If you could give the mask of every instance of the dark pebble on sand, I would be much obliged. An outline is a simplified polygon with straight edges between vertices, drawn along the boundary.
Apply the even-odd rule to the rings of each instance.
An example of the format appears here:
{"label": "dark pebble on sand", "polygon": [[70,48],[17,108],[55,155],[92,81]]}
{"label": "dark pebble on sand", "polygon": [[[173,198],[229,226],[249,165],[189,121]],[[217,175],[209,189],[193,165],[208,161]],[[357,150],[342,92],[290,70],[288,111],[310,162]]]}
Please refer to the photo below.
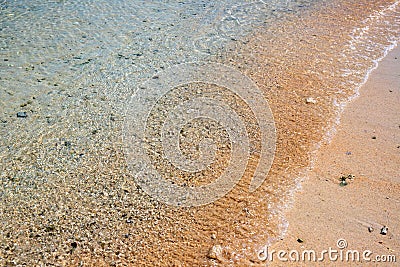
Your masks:
{"label": "dark pebble on sand", "polygon": [[299,243],[303,243],[304,241],[300,238],[298,238],[297,241]]}
{"label": "dark pebble on sand", "polygon": [[72,242],[71,244],[72,248],[75,248],[73,249],[77,248],[78,245],[77,242]]}
{"label": "dark pebble on sand", "polygon": [[387,235],[388,231],[388,227],[385,226],[381,229],[380,234],[383,235]]}
{"label": "dark pebble on sand", "polygon": [[376,138],[376,136],[374,136],[371,138],[375,140]]}
{"label": "dark pebble on sand", "polygon": [[27,113],[25,112],[18,112],[17,115],[18,118],[26,118],[27,117]]}

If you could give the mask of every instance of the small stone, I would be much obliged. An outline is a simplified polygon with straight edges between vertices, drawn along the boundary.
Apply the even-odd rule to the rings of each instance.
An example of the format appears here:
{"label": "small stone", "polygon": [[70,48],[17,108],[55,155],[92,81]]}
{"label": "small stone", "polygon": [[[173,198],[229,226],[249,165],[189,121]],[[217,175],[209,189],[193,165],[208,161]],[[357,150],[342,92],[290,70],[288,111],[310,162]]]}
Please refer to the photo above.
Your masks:
{"label": "small stone", "polygon": [[32,101],[30,100],[20,105],[20,107],[24,107],[30,104],[32,104]]}
{"label": "small stone", "polygon": [[54,229],[56,229],[54,225],[48,225],[50,226],[46,226],[45,229],[46,232],[52,232],[56,230]]}
{"label": "small stone", "polygon": [[348,185],[347,181],[346,180],[342,180],[339,185],[342,187]]}
{"label": "small stone", "polygon": [[368,227],[368,230],[370,233],[374,231],[374,228],[372,227]]}
{"label": "small stone", "polygon": [[372,139],[375,139],[373,140],[377,139],[376,136],[373,136]]}
{"label": "small stone", "polygon": [[298,238],[297,241],[299,243],[303,243],[305,241],[300,238]]}
{"label": "small stone", "polygon": [[387,235],[388,231],[388,227],[384,226],[383,227],[380,232],[381,235]]}
{"label": "small stone", "polygon": [[76,249],[78,245],[77,242],[75,242],[75,241],[71,243],[72,248]]}
{"label": "small stone", "polygon": [[215,246],[211,247],[207,255],[208,258],[218,260],[220,259],[222,255],[223,249],[221,245],[213,245]]}
{"label": "small stone", "polygon": [[70,141],[65,141],[64,144],[64,146],[68,147],[72,147],[70,146],[72,145]]}
{"label": "small stone", "polygon": [[317,102],[314,98],[310,97],[309,96],[306,100],[306,103],[309,104],[316,104]]}
{"label": "small stone", "polygon": [[211,239],[215,239],[214,240],[217,238],[216,233],[212,233],[211,235]]}
{"label": "small stone", "polygon": [[25,112],[18,112],[17,115],[18,118],[26,118],[27,117],[27,113]]}

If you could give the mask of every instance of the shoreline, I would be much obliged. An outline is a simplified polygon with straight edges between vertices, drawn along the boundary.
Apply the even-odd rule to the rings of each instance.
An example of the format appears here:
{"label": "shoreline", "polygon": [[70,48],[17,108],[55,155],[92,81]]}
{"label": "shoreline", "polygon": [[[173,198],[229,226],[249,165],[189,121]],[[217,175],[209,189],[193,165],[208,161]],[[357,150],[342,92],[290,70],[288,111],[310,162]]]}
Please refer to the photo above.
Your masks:
{"label": "shoreline", "polygon": [[[399,147],[399,124],[395,117],[400,111],[396,104],[400,98],[400,78],[398,74],[400,69],[400,48],[398,45],[386,55],[376,69],[371,72],[365,84],[361,86],[359,96],[349,102],[340,116],[340,122],[330,142],[322,145],[316,153],[316,160],[313,168],[309,173],[309,177],[301,183],[303,188],[294,193],[294,206],[288,209],[285,217],[289,223],[288,231],[283,238],[271,246],[271,250],[283,251],[311,249],[321,251],[329,247],[336,248],[336,241],[343,237],[348,243],[348,249],[367,250],[373,251],[377,255],[395,255],[399,258],[400,245],[399,238],[400,234],[399,215],[395,211],[400,209],[400,200],[396,198],[400,191],[400,177],[396,170],[396,164],[400,164]],[[347,176],[351,174],[355,176],[346,186],[339,186],[341,176]],[[381,229],[385,226],[389,228],[387,235],[380,234]],[[281,266],[282,262],[273,262],[271,266]],[[299,262],[291,262],[298,266]],[[308,266],[310,262],[303,262]]]}
{"label": "shoreline", "polygon": [[[48,39],[47,32],[33,26],[31,31],[24,30],[34,19],[46,26],[51,17],[42,22],[40,13],[28,12],[32,19],[16,20],[15,27],[22,30],[20,35],[10,31],[6,41],[11,47],[5,50],[3,65],[7,65],[4,95],[6,100],[0,103],[7,110],[2,118],[1,161],[2,199],[2,230],[5,234],[0,236],[0,262],[5,264],[28,265],[49,264],[71,266],[86,265],[169,266],[195,265],[208,266],[251,266],[266,263],[257,258],[257,251],[268,242],[279,238],[282,212],[292,205],[297,184],[304,177],[315,157],[312,153],[334,124],[339,108],[334,101],[346,103],[364,81],[365,75],[386,48],[397,39],[400,31],[397,8],[386,8],[399,0],[360,1],[356,2],[328,1],[330,5],[298,6],[299,12],[274,12],[282,17],[272,16],[268,22],[252,16],[259,13],[251,4],[238,11],[246,21],[263,22],[246,36],[232,36],[228,29],[233,21],[221,18],[210,24],[212,36],[205,33],[199,44],[193,42],[192,33],[198,38],[196,29],[186,35],[184,30],[198,20],[197,15],[186,22],[178,13],[170,18],[175,23],[165,28],[150,27],[153,23],[164,22],[158,10],[146,10],[147,14],[158,14],[153,21],[134,21],[130,15],[132,10],[145,11],[133,5],[114,2],[105,10],[102,4],[86,10],[86,5],[62,5],[59,15],[62,28],[56,26],[50,32],[59,37],[61,33],[69,33],[65,40],[71,47],[64,47],[64,39]],[[181,168],[174,168],[163,156],[161,127],[168,117],[164,113],[195,97],[201,96],[232,104],[243,121],[247,123],[251,144],[245,172],[239,182],[227,195],[208,205],[190,208],[178,208],[153,199],[134,180],[140,173],[129,171],[125,149],[123,123],[128,119],[126,101],[138,83],[151,78],[151,72],[161,71],[176,64],[190,62],[194,59],[224,64],[238,70],[255,82],[272,109],[278,136],[273,165],[265,182],[257,191],[249,192],[249,186],[260,160],[260,128],[251,109],[231,93],[217,88],[199,87],[185,95],[178,89],[165,96],[165,101],[154,102],[154,115],[145,120],[155,158],[149,161],[163,173],[180,175]],[[182,134],[186,143],[190,157],[196,156],[196,145],[200,136],[213,136],[217,145],[221,144],[220,155],[226,155],[231,141],[215,124],[206,121],[189,125]],[[184,176],[175,182],[184,181],[186,185],[206,182],[209,177],[218,177],[230,161],[221,156],[207,172]],[[98,18],[88,16],[88,26],[71,23],[91,13],[92,9],[104,14]],[[103,17],[110,17],[113,27],[97,28]],[[54,49],[42,47],[40,42],[23,45],[31,39],[55,45]],[[329,180],[331,187],[338,190],[338,172]],[[356,173],[356,180],[340,190],[351,190],[361,176]],[[309,245],[311,236],[299,236],[304,242]],[[178,11],[198,10],[180,5]],[[73,29],[81,26],[85,37]],[[208,53],[197,51],[203,44]],[[327,232],[338,227],[328,224]],[[132,27],[138,27],[137,34],[130,31]],[[389,237],[394,226],[389,225]],[[66,71],[57,74],[59,67]],[[374,235],[382,223],[376,225]],[[216,50],[208,51],[209,44]],[[344,175],[354,171],[351,167]],[[293,246],[288,239],[288,249]]]}

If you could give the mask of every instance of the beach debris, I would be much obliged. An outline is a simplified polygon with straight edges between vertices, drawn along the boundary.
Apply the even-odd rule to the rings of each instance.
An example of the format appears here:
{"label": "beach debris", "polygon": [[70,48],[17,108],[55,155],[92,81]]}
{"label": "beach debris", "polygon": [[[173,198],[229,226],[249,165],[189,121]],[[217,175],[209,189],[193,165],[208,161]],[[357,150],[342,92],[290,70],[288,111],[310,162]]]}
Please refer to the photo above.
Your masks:
{"label": "beach debris", "polygon": [[388,227],[385,226],[384,225],[380,231],[380,234],[383,235],[387,235],[388,231]]}
{"label": "beach debris", "polygon": [[208,258],[217,260],[221,259],[222,254],[223,250],[222,246],[220,245],[215,245],[211,247],[207,255]]}
{"label": "beach debris", "polygon": [[309,104],[315,104],[318,102],[314,99],[315,98],[310,97],[306,98],[306,103]]}
{"label": "beach debris", "polygon": [[53,225],[50,225],[46,226],[44,230],[47,232],[52,232],[56,230],[56,227]]}
{"label": "beach debris", "polygon": [[300,238],[298,238],[297,241],[299,243],[303,243],[305,241]]}
{"label": "beach debris", "polygon": [[342,176],[340,179],[340,183],[339,185],[343,187],[344,186],[348,185],[347,179],[348,180],[352,180],[356,177],[354,175],[350,174],[347,176]]}
{"label": "beach debris", "polygon": [[25,112],[18,112],[17,115],[18,118],[26,118],[27,117],[27,113]]}
{"label": "beach debris", "polygon": [[374,228],[370,226],[369,228],[368,226],[368,230],[371,234],[374,230]]}

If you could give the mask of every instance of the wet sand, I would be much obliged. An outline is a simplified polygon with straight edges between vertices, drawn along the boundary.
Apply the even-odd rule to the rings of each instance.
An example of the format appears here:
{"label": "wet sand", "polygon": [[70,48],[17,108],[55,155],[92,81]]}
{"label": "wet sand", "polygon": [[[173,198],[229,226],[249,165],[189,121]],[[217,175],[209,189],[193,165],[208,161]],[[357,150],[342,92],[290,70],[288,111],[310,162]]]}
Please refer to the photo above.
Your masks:
{"label": "wet sand", "polygon": [[[399,119],[400,109],[400,46],[389,53],[379,66],[370,76],[366,84],[361,88],[360,97],[349,103],[341,117],[341,122],[330,144],[324,145],[318,153],[314,168],[309,174],[309,178],[302,184],[302,190],[295,194],[295,205],[286,215],[289,223],[289,227],[285,237],[270,248],[274,250],[298,250],[313,249],[318,252],[330,247],[337,249],[336,241],[344,238],[348,244],[347,249],[363,251],[368,249],[372,251],[374,255],[395,255],[400,262],[400,174],[399,170],[400,160],[400,123]],[[341,187],[339,178],[351,174],[355,176],[354,180],[348,180],[348,185]],[[310,262],[292,262],[292,266],[311,266]],[[283,263],[276,260],[270,266],[285,266],[291,263]],[[380,234],[381,229],[385,226],[389,228],[387,235]],[[324,260],[324,266],[329,264],[335,265],[340,264]],[[395,263],[382,263],[382,266],[395,266]],[[305,242],[299,244],[298,238]]]}

